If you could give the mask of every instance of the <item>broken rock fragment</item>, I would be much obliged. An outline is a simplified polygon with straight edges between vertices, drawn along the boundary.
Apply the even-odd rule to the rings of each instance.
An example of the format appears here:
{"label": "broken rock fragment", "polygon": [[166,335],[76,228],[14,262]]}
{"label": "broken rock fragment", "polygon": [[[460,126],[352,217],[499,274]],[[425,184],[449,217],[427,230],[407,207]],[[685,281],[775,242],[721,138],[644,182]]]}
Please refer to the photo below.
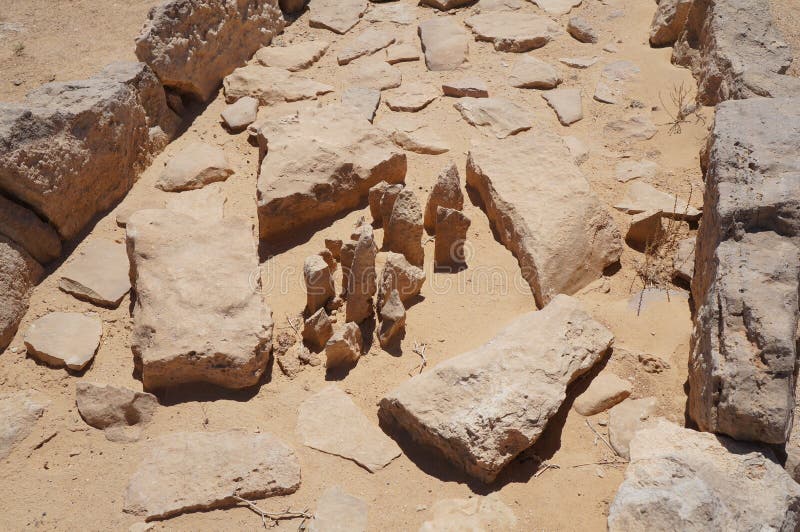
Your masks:
{"label": "broken rock fragment", "polygon": [[492,482],[506,464],[537,440],[566,397],[566,387],[602,358],[614,340],[611,333],[581,310],[579,302],[569,296],[559,295],[543,310],[526,314],[513,322],[488,343],[474,350],[454,357],[407,381],[381,400],[379,414],[385,422],[394,423],[408,432],[416,442],[436,448],[454,465],[484,482]]}
{"label": "broken rock fragment", "polygon": [[420,57],[419,49],[414,45],[410,43],[397,43],[387,48],[386,53],[386,62],[392,65],[403,62],[418,61]]}
{"label": "broken rock fragment", "polygon": [[595,31],[588,21],[581,17],[571,17],[568,22],[567,26],[567,30],[570,35],[581,43],[597,43],[598,39],[597,35]]}
{"label": "broken rock fragment", "polygon": [[516,61],[509,75],[509,82],[511,86],[519,88],[546,89],[552,89],[561,83],[562,79],[557,69],[550,64],[534,57],[525,55]]}
{"label": "broken rock fragment", "polygon": [[349,87],[341,93],[340,101],[344,105],[348,105],[357,109],[361,115],[371,122],[373,121],[381,100],[381,90],[359,87]]}
{"label": "broken rock fragment", "polygon": [[358,23],[369,5],[367,0],[315,0],[310,3],[309,25],[313,28],[321,28],[329,30],[339,34],[345,34]]}
{"label": "broken rock fragment", "polygon": [[54,367],[65,367],[77,371],[81,370],[93,359],[98,348],[102,334],[102,322],[96,314],[88,315],[71,312],[52,312],[32,322],[25,335],[24,340],[28,353],[35,358]]}
{"label": "broken rock fragment", "polygon": [[320,350],[324,347],[333,334],[333,326],[324,308],[320,309],[304,321],[304,327],[302,333],[303,340],[313,347]]}
{"label": "broken rock fragment", "polygon": [[308,526],[309,532],[366,532],[368,520],[368,506],[365,501],[347,493],[338,485],[325,490],[318,501],[313,519]]}
{"label": "broken rock fragment", "polygon": [[330,46],[329,41],[309,41],[283,46],[269,46],[262,48],[255,53],[254,58],[258,63],[264,66],[281,68],[293,72],[304,70],[310,67],[322,57]]}
{"label": "broken rock fragment", "polygon": [[405,150],[417,153],[434,155],[444,153],[450,150],[449,144],[429,125],[424,123],[420,124],[407,121],[394,121],[387,126],[391,129],[391,137],[395,144]]}
{"label": "broken rock fragment", "polygon": [[437,208],[435,249],[434,264],[437,269],[444,269],[455,271],[465,266],[467,257],[464,247],[468,230],[472,221],[460,211],[439,206]]}
{"label": "broken rock fragment", "polygon": [[225,204],[227,200],[220,183],[213,183],[200,189],[186,191],[174,194],[167,200],[164,207],[168,210],[187,215],[200,220],[210,221],[217,220],[222,220],[224,216]]}
{"label": "broken rock fragment", "polygon": [[311,255],[305,259],[303,271],[307,298],[306,311],[308,315],[314,314],[319,309],[323,307],[331,298],[335,296],[335,290],[333,282],[332,273],[330,267],[320,255]]}
{"label": "broken rock fragment", "polygon": [[391,215],[386,224],[384,235],[384,248],[388,250],[403,254],[410,263],[421,268],[424,261],[424,251],[421,240],[423,235],[423,213],[416,195],[409,189],[405,189],[399,193],[392,209]]}
{"label": "broken rock fragment", "polygon": [[92,239],[79,249],[74,258],[63,268],[59,282],[59,288],[64,291],[73,295],[77,298],[102,306],[116,308],[130,289],[129,262],[125,246],[105,239]]}
{"label": "broken rock fragment", "polygon": [[635,182],[628,186],[626,196],[622,202],[614,206],[615,209],[631,214],[637,214],[649,211],[661,211],[664,216],[680,220],[693,221],[700,218],[701,212],[697,209],[689,205],[687,201],[679,199],[672,195],[658,190],[651,185],[641,182]]}
{"label": "broken rock fragment", "polygon": [[464,97],[485,98],[489,96],[488,92],[488,88],[486,84],[483,80],[476,78],[463,78],[453,81],[442,84],[442,89],[445,96],[456,97]]}
{"label": "broken rock fragment", "polygon": [[377,247],[374,241],[374,236],[371,227],[361,233],[355,245],[351,265],[346,274],[347,283],[346,321],[360,323],[373,316],[372,299],[377,290],[375,266],[375,261],[377,253]]}
{"label": "broken rock fragment", "polygon": [[666,233],[663,223],[663,213],[659,210],[652,210],[642,212],[633,216],[631,223],[625,237],[626,243],[636,250],[644,252],[648,249],[648,246],[656,246]]}
{"label": "broken rock fragment", "polygon": [[395,42],[395,37],[384,31],[379,30],[375,28],[368,28],[357,36],[346,48],[339,53],[337,59],[338,65],[345,65],[361,57],[374,54],[379,51],[386,48]]}
{"label": "broken rock fragment", "polygon": [[461,188],[459,172],[454,162],[452,162],[441,171],[427,199],[424,215],[424,227],[431,234],[435,232],[436,227],[437,207],[443,207],[458,210],[462,210],[464,205],[464,196]]}
{"label": "broken rock fragment", "polygon": [[227,106],[225,110],[221,113],[221,118],[226,127],[232,132],[236,133],[244,130],[252,123],[256,120],[259,103],[257,99],[247,96],[241,98],[234,103]]}
{"label": "broken rock fragment", "polygon": [[402,82],[402,74],[399,69],[378,58],[370,57],[357,61],[347,74],[349,85],[381,91],[394,88],[400,87]]}
{"label": "broken rock fragment", "polygon": [[401,299],[404,303],[411,300],[419,294],[426,279],[426,274],[422,269],[411,264],[409,262],[404,255],[397,253],[389,252],[386,257],[386,261],[380,277],[378,296],[378,308],[382,308],[384,301],[393,290],[397,290]]}
{"label": "broken rock fragment", "polygon": [[673,278],[680,279],[687,282],[691,282],[694,274],[695,253],[696,241],[696,237],[691,237],[679,241],[673,262]]}
{"label": "broken rock fragment", "polygon": [[303,76],[295,74],[281,68],[268,67],[257,64],[248,65],[238,68],[225,78],[223,83],[226,102],[232,103],[244,97],[251,97],[256,99],[263,105],[269,106],[278,103],[315,99],[319,96],[334,91],[333,87]]}
{"label": "broken rock fragment", "polygon": [[384,302],[379,314],[381,321],[378,336],[381,346],[388,346],[405,330],[406,312],[397,290],[393,289],[389,296]]}
{"label": "broken rock fragment", "polygon": [[81,416],[88,425],[104,431],[106,437],[109,441],[120,442],[131,442],[139,440],[143,427],[149,423],[158,405],[158,401],[154,395],[148,393],[136,392],[127,388],[108,385],[100,385],[80,380],[76,385],[76,405]]}
{"label": "broken rock fragment", "polygon": [[542,96],[550,107],[554,110],[560,123],[566,127],[582,119],[583,115],[581,90],[577,88],[562,88],[543,93]]}
{"label": "broken rock fragment", "polygon": [[535,118],[532,112],[511,101],[497,97],[489,98],[461,98],[454,106],[468,123],[499,139],[503,139],[529,129],[533,126]]}
{"label": "broken rock fragment", "polygon": [[465,20],[465,24],[471,28],[477,40],[492,42],[496,50],[510,52],[526,52],[544,46],[554,38],[560,31],[557,25],[549,18],[529,13],[497,12],[475,15]]}
{"label": "broken rock fragment", "polygon": [[417,82],[412,82],[404,84],[399,88],[387,93],[385,97],[385,101],[387,105],[391,110],[399,112],[413,112],[420,111],[437,98],[439,95],[438,91],[430,84]]}
{"label": "broken rock fragment", "polygon": [[658,6],[651,23],[650,34],[649,40],[651,45],[656,47],[673,45],[685,27],[690,9],[692,5],[692,0],[662,0]]}
{"label": "broken rock fragment", "polygon": [[156,186],[162,190],[171,192],[201,188],[206,184],[225,180],[234,172],[222,148],[199,142],[192,142],[184,148],[169,160],[157,182]]}
{"label": "broken rock fragment", "polygon": [[325,350],[326,358],[326,368],[330,369],[350,366],[355,364],[360,357],[363,346],[363,341],[361,331],[356,323],[350,321],[336,331],[326,344]]}
{"label": "broken rock fragment", "polygon": [[574,410],[584,416],[592,416],[609,409],[627,398],[632,393],[632,385],[629,381],[622,379],[611,373],[602,372],[591,381],[588,387],[575,401],[573,405]]}
{"label": "broken rock fragment", "polygon": [[424,21],[419,24],[418,32],[427,67],[431,71],[440,71],[455,70],[468,60],[469,38],[463,27],[448,18],[442,17],[436,17]]}
{"label": "broken rock fragment", "polygon": [[609,442],[618,455],[626,459],[630,459],[629,445],[636,432],[645,426],[648,421],[655,416],[657,403],[656,399],[652,397],[640,399],[627,399],[610,409],[608,427]]}
{"label": "broken rock fragment", "polygon": [[495,531],[510,531],[515,530],[517,519],[512,509],[502,502],[496,494],[491,494],[487,496],[472,496],[466,499],[446,499],[436,502],[432,509],[432,517],[424,522],[418,532],[433,532],[478,530]]}

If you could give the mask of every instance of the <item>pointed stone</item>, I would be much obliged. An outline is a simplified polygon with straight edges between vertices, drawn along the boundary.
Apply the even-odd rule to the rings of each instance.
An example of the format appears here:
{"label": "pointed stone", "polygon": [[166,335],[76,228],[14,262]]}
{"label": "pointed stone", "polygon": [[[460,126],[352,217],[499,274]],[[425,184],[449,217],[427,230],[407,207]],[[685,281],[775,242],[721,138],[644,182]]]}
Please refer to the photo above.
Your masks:
{"label": "pointed stone", "polygon": [[81,370],[95,357],[102,335],[102,322],[96,314],[88,315],[71,312],[52,312],[32,322],[25,334],[24,340],[28,353],[33,357],[54,367],[65,367],[77,371]]}
{"label": "pointed stone", "polygon": [[377,253],[377,247],[374,242],[374,237],[371,229],[362,233],[355,246],[352,263],[347,274],[348,284],[347,288],[346,321],[360,323],[369,318],[373,315],[372,304],[372,299],[377,289],[377,282],[375,268],[375,261]]}
{"label": "pointed stone", "polygon": [[432,235],[435,231],[437,211],[436,210],[439,206],[457,210],[462,210],[464,205],[464,197],[461,187],[459,172],[454,162],[452,162],[441,171],[428,197],[425,209],[424,218],[424,228]]}
{"label": "pointed stone", "polygon": [[381,320],[378,335],[379,341],[381,346],[385,347],[393,343],[398,336],[405,330],[406,318],[406,310],[400,298],[398,290],[394,289],[383,303],[380,313]]}
{"label": "pointed stone", "polygon": [[467,61],[469,46],[468,34],[459,24],[445,17],[437,17],[423,21],[419,25],[418,31],[428,70],[435,71],[455,70]]}
{"label": "pointed stone", "polygon": [[307,300],[305,311],[308,315],[314,314],[319,309],[323,307],[335,294],[331,270],[329,266],[321,256],[317,255],[311,255],[305,259],[303,270]]}
{"label": "pointed stone", "polygon": [[282,68],[291,72],[295,72],[308,69],[324,55],[330,46],[330,42],[322,40],[323,41],[312,41],[302,42],[285,46],[279,46],[273,45],[262,48],[255,53],[254,59],[263,66]]}
{"label": "pointed stone", "polygon": [[471,220],[460,211],[438,206],[435,230],[436,235],[434,264],[437,269],[447,269],[454,271],[464,266],[467,258],[464,248],[467,236],[467,232],[471,224]]}
{"label": "pointed stone", "polygon": [[421,268],[424,261],[424,252],[421,241],[423,232],[423,213],[417,197],[410,189],[404,189],[397,197],[391,214],[385,228],[384,237],[384,247],[388,250],[403,254],[410,263]]}
{"label": "pointed stone", "polygon": [[384,301],[393,290],[397,290],[401,300],[404,303],[414,298],[419,294],[426,279],[426,275],[422,269],[409,263],[407,259],[401,254],[389,252],[386,257],[386,262],[382,271],[379,285],[378,298],[378,308],[382,308]]}

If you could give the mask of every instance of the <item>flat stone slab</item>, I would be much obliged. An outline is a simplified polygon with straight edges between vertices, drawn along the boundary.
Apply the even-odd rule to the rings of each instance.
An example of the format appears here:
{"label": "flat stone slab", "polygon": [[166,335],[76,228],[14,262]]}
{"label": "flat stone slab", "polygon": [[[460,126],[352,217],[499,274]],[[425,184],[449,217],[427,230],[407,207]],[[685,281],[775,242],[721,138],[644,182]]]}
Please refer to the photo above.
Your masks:
{"label": "flat stone slab", "polygon": [[646,160],[628,160],[617,164],[615,170],[615,176],[617,181],[625,183],[634,179],[643,178],[648,179],[652,179],[656,177],[660,170],[659,165],[654,162]]}
{"label": "flat stone slab", "polygon": [[541,96],[553,110],[556,114],[560,123],[565,126],[569,126],[583,118],[583,112],[581,90],[578,88],[560,88],[545,93]]}
{"label": "flat stone slab", "polygon": [[372,3],[369,10],[363,17],[367,22],[378,23],[386,22],[401,25],[408,25],[413,24],[416,20],[416,15],[413,9],[409,5],[403,4],[399,3],[384,3],[380,4]]}
{"label": "flat stone slab", "polygon": [[30,390],[20,391],[0,394],[0,460],[4,460],[12,451],[14,447],[29,435],[50,403],[35,392]]}
{"label": "flat stone slab", "polygon": [[349,105],[354,107],[366,118],[372,123],[381,101],[381,90],[359,87],[349,87],[341,92],[340,102],[345,105]]}
{"label": "flat stone slab", "polygon": [[405,62],[418,61],[420,58],[420,51],[417,45],[409,43],[403,42],[394,44],[386,49],[386,62],[390,64],[395,64]]}
{"label": "flat stone slab", "polygon": [[308,525],[308,531],[313,532],[366,532],[368,521],[368,504],[363,500],[347,493],[338,485],[325,490],[317,502],[317,506],[313,519]]}
{"label": "flat stone slab", "polygon": [[232,495],[251,500],[294,493],[300,486],[300,465],[292,449],[276,437],[267,433],[254,434],[232,430],[219,432],[176,432],[159,437],[149,442],[143,459],[128,483],[123,510],[128,513],[152,519],[161,519],[189,512],[231,507],[240,503]]}
{"label": "flat stone slab", "polygon": [[622,103],[627,94],[627,87],[630,81],[637,79],[641,69],[635,64],[630,61],[623,60],[610,63],[603,68],[599,79],[595,89],[594,99],[603,103],[614,104]]}
{"label": "flat stone slab", "polygon": [[158,405],[157,398],[152,394],[139,392],[123,387],[108,385],[101,385],[85,381],[76,383],[76,405],[82,418],[88,425],[104,431],[106,437],[109,441],[122,442],[131,442],[138,441],[142,433],[143,427],[149,423]]}
{"label": "flat stone slab", "polygon": [[606,124],[603,129],[603,133],[609,137],[618,137],[626,142],[635,141],[642,141],[651,139],[658,133],[658,129],[649,116],[643,115],[638,115],[627,118],[612,121]]}
{"label": "flat stone slab", "polygon": [[628,397],[632,391],[632,384],[628,381],[610,373],[602,372],[595,377],[584,392],[574,401],[573,406],[575,411],[584,416],[591,416],[607,410]]}
{"label": "flat stone slab", "polygon": [[32,322],[25,334],[24,340],[28,353],[39,360],[55,367],[66,367],[73,370],[82,370],[93,358],[98,348],[102,334],[102,322],[96,314],[88,315],[71,312],[52,312]]}
{"label": "flat stone slab", "polygon": [[514,136],[502,141],[473,142],[467,161],[467,183],[480,194],[488,216],[500,236],[502,242],[519,261],[522,275],[530,285],[537,303],[541,307],[558,293],[572,294],[601,276],[604,269],[618,261],[622,250],[620,234],[610,215],[592,190],[586,179],[574,162],[569,150],[560,138],[552,134],[538,133]]}
{"label": "flat stone slab", "polygon": [[533,127],[535,118],[534,114],[527,109],[509,100],[497,97],[485,98],[474,98],[466,97],[459,100],[454,105],[468,123],[477,127],[489,135],[502,139],[529,129]]}
{"label": "flat stone slab", "polygon": [[233,169],[224,152],[220,147],[201,142],[193,142],[184,147],[169,160],[156,183],[156,187],[164,191],[173,192],[198,189],[210,183],[224,181],[233,173]]}
{"label": "flat stone slab", "polygon": [[345,65],[359,58],[367,55],[371,55],[390,46],[396,40],[394,36],[384,31],[373,28],[368,28],[362,32],[341,51],[337,57],[337,61],[339,65]]}
{"label": "flat stone slab", "polygon": [[63,268],[59,281],[59,288],[64,291],[73,295],[77,298],[99,305],[114,308],[118,306],[125,295],[130,290],[129,263],[125,246],[106,239],[90,239],[76,254],[74,258]]}
{"label": "flat stone slab", "polygon": [[240,219],[206,221],[166,210],[143,210],[132,215],[127,225],[127,241],[136,296],[131,344],[136,366],[147,390],[164,388],[189,383],[206,383],[236,389],[254,385],[260,380],[269,358],[273,324],[270,311],[261,294],[256,247],[250,224]]}
{"label": "flat stone slab", "polygon": [[567,386],[602,358],[613,341],[613,334],[582,311],[578,300],[560,294],[543,310],[526,314],[514,321],[490,341],[477,349],[454,357],[408,380],[381,400],[379,414],[384,421],[399,425],[418,443],[436,448],[454,465],[484,482],[492,482],[505,465],[537,440],[566,397]]}
{"label": "flat stone slab", "polygon": [[661,211],[664,215],[672,218],[693,221],[699,219],[702,213],[697,209],[689,205],[686,200],[678,199],[673,195],[663,192],[644,182],[633,182],[627,189],[626,196],[623,201],[613,207],[628,214],[637,214],[647,211]]}
{"label": "flat stone slab", "polygon": [[385,90],[400,87],[402,82],[402,74],[400,70],[379,58],[372,57],[359,60],[345,75],[349,86],[359,87],[377,90]]}
{"label": "flat stone slab", "polygon": [[453,81],[442,83],[442,89],[445,96],[456,97],[464,97],[485,98],[489,96],[487,83],[480,78],[462,78]]}
{"label": "flat stone slab", "polygon": [[562,79],[557,69],[550,64],[534,57],[525,55],[515,62],[509,75],[509,82],[511,86],[519,88],[546,89],[552,89],[561,83]]}
{"label": "flat stone slab", "polygon": [[254,58],[258,63],[264,66],[281,68],[293,72],[304,70],[309,68],[321,58],[326,52],[331,44],[327,41],[321,40],[319,41],[309,41],[297,43],[285,46],[277,46],[273,45],[262,48],[255,53]]}
{"label": "flat stone slab", "polygon": [[404,182],[406,171],[406,155],[394,145],[384,131],[372,125],[352,107],[333,104],[318,109],[302,110],[290,121],[277,121],[268,123],[259,131],[259,143],[264,147],[269,143],[269,154],[262,160],[258,183],[257,203],[261,238],[276,238],[330,219],[339,214],[356,208],[368,195],[369,188],[380,182],[399,183]]}
{"label": "flat stone slab", "polygon": [[625,473],[625,479],[609,509],[608,530],[614,532],[642,530],[793,530],[800,521],[800,488],[780,466],[774,463],[772,451],[723,437],[683,428],[661,419],[652,426],[639,431],[631,443],[631,462]]}
{"label": "flat stone slab", "polygon": [[398,446],[380,430],[376,423],[367,418],[347,394],[335,385],[330,385],[302,403],[298,411],[297,432],[302,438],[305,445],[317,450],[351,460],[373,473],[387,466],[391,461],[400,456],[401,452]]}
{"label": "flat stone slab", "polygon": [[433,71],[442,71],[455,70],[467,61],[469,50],[469,36],[462,26],[447,18],[431,18],[420,23],[418,31],[428,70]]}
{"label": "flat stone slab", "polygon": [[165,209],[175,212],[187,215],[200,220],[207,221],[218,221],[223,219],[224,215],[224,207],[227,200],[220,183],[213,183],[201,189],[186,191],[174,194],[165,201]]}
{"label": "flat stone slab", "polygon": [[308,18],[310,27],[327,29],[339,34],[345,34],[357,24],[367,9],[369,3],[365,0],[315,0],[309,4],[310,13]]}
{"label": "flat stone slab", "polygon": [[473,30],[476,40],[492,42],[496,50],[500,51],[521,53],[540,48],[545,45],[561,32],[560,28],[549,18],[529,13],[507,12],[492,12],[473,16],[466,19],[465,24]]}
{"label": "flat stone slab", "polygon": [[319,96],[333,91],[334,87],[294,73],[281,68],[263,66],[259,64],[251,64],[237,69],[223,80],[224,93],[228,103],[232,103],[243,97],[248,96],[255,98],[263,105],[272,105],[278,103],[315,99]]}
{"label": "flat stone slab", "polygon": [[421,110],[439,97],[439,91],[431,84],[419,82],[411,82],[402,85],[402,86],[387,93],[384,98],[387,106],[392,110],[398,112],[415,112]]}
{"label": "flat stone slab", "polygon": [[475,496],[465,499],[446,499],[436,502],[431,509],[432,517],[424,522],[418,532],[467,531],[513,531],[517,525],[517,519],[512,509],[502,502],[497,494],[491,494],[487,496]]}
{"label": "flat stone slab", "polygon": [[[426,124],[416,124],[409,122],[395,122],[388,126],[391,130],[391,138],[395,144],[405,150],[416,153],[427,154],[434,155],[444,153],[450,150],[450,145],[430,126]],[[382,126],[386,128],[387,124]]]}

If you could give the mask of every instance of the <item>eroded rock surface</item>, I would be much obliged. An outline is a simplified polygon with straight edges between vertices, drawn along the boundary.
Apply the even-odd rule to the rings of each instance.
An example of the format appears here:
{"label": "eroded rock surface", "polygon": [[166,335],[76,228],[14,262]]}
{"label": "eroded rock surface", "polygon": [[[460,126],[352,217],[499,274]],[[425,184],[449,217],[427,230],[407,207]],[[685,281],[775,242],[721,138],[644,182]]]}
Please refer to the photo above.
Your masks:
{"label": "eroded rock surface", "polygon": [[437,71],[455,70],[467,60],[469,47],[469,40],[467,32],[457,23],[446,18],[430,18],[420,23],[418,31],[428,70]]}
{"label": "eroded rock surface", "polygon": [[544,46],[554,38],[560,31],[557,25],[549,18],[530,13],[495,12],[475,15],[465,20],[465,24],[471,28],[477,40],[492,42],[496,50],[508,52],[526,52]]}
{"label": "eroded rock surface", "polygon": [[104,431],[106,438],[111,441],[122,442],[131,442],[136,441],[140,438],[143,427],[149,423],[158,405],[158,401],[154,395],[148,393],[136,392],[127,388],[109,385],[100,385],[85,381],[76,382],[76,405],[81,416],[88,425]]}
{"label": "eroded rock surface", "polygon": [[228,103],[232,103],[244,97],[251,97],[256,99],[263,105],[271,105],[276,103],[315,99],[319,96],[334,91],[333,87],[281,68],[263,66],[258,64],[252,64],[235,69],[230,75],[226,76],[223,83],[225,96]]}
{"label": "eroded rock surface", "polygon": [[0,236],[0,351],[4,350],[12,340],[24,315],[27,311],[33,288],[42,276],[43,270],[40,264],[23,249],[15,243]]}
{"label": "eroded rock surface", "polygon": [[58,285],[60,289],[73,295],[79,299],[91,302],[98,305],[116,308],[130,289],[129,262],[125,246],[105,239],[94,239],[88,241],[62,270]]}

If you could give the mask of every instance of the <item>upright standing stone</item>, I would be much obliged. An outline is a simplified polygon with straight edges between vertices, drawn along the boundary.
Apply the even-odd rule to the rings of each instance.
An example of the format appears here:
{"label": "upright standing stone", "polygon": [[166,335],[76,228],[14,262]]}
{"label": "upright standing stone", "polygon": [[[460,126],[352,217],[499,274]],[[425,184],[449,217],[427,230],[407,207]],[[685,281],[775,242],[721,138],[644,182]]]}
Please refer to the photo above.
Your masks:
{"label": "upright standing stone", "polygon": [[326,368],[330,369],[350,366],[356,363],[361,356],[361,352],[363,348],[363,340],[361,332],[357,324],[353,322],[346,322],[344,326],[334,332],[333,336],[328,341],[325,348],[326,360]]}
{"label": "upright standing stone", "polygon": [[410,264],[404,255],[397,253],[389,252],[386,257],[386,261],[380,279],[377,304],[378,308],[382,308],[384,301],[393,290],[398,290],[401,301],[405,302],[409,301],[419,294],[426,279],[426,275],[423,269]]}
{"label": "upright standing stone", "polygon": [[410,189],[404,189],[398,196],[393,208],[392,213],[386,225],[384,237],[384,248],[403,254],[411,264],[422,268],[424,261],[424,251],[421,240],[423,235],[422,210],[415,194]]}
{"label": "upright standing stone", "polygon": [[313,314],[335,296],[335,291],[331,269],[324,259],[319,255],[311,255],[305,259],[303,272],[307,297],[306,311],[307,315]]}
{"label": "upright standing stone", "polygon": [[428,197],[424,214],[424,227],[430,234],[434,233],[436,228],[437,208],[442,207],[458,210],[463,210],[464,198],[461,188],[459,172],[454,162],[451,162],[439,175]]}
{"label": "upright standing stone", "polygon": [[377,253],[377,247],[374,242],[374,237],[371,229],[362,232],[355,246],[352,264],[347,274],[347,290],[346,321],[360,323],[372,316],[372,299],[376,292],[377,286],[375,267],[375,261]]}
{"label": "upright standing stone", "polygon": [[467,236],[467,232],[471,224],[471,220],[460,211],[439,206],[437,210],[435,248],[435,256],[434,261],[436,269],[445,269],[456,270],[465,266],[467,257],[464,248]]}
{"label": "upright standing stone", "polygon": [[406,312],[398,292],[395,288],[383,303],[379,313],[381,321],[378,336],[381,346],[386,346],[392,343],[399,334],[405,329],[406,317]]}

